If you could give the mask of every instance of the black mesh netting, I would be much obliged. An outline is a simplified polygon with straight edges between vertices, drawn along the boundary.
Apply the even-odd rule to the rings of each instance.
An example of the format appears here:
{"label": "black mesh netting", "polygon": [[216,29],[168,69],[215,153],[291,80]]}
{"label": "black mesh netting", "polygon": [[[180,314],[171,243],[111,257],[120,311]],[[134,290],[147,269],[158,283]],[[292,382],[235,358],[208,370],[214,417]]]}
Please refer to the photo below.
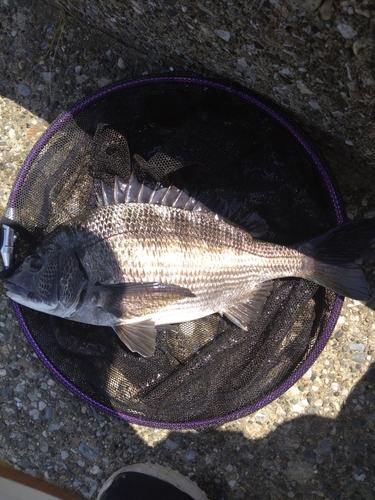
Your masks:
{"label": "black mesh netting", "polygon": [[[116,175],[128,180],[132,170],[140,180],[153,180],[183,188],[222,208],[226,216],[232,212],[237,218],[255,210],[267,221],[270,230],[264,239],[284,244],[292,244],[317,236],[337,223],[340,209],[329,176],[297,133],[293,133],[280,123],[279,112],[266,106],[262,108],[255,97],[247,91],[211,81],[188,78],[159,77],[125,83],[103,91],[80,104],[57,119],[29,156],[13,189],[6,216],[26,229],[38,240],[55,227],[94,207],[101,180],[112,186]],[[157,425],[193,425],[210,421],[220,423],[245,408],[263,401],[297,371],[312,354],[327,327],[336,295],[301,279],[275,280],[273,292],[267,301],[264,315],[245,332],[218,315],[158,330],[156,353],[148,360],[127,350],[110,327],[98,327],[72,322],[20,307],[21,322],[44,360],[57,375],[69,383],[71,388],[94,403],[123,417]]]}

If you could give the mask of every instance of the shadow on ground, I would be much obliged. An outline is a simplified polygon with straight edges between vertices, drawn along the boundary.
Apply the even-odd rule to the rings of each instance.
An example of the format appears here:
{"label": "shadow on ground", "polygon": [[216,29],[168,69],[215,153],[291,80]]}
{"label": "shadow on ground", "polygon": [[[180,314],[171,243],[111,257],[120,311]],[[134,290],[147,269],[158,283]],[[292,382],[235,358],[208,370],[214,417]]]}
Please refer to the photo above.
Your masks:
{"label": "shadow on ground", "polygon": [[[137,459],[154,461],[154,457],[172,467],[178,467],[181,473],[190,472],[190,476],[207,494],[211,500],[238,499],[256,500],[293,498],[298,499],[316,498],[343,499],[373,499],[375,495],[374,469],[375,459],[375,365],[373,364],[348,397],[347,402],[336,419],[325,418],[318,416],[306,416],[286,422],[273,430],[263,439],[246,440],[242,433],[233,431],[183,432],[171,432],[167,439],[153,448],[145,448],[143,441],[133,436],[132,447],[140,448]],[[196,464],[194,474],[181,464],[185,461]],[[113,452],[117,453],[124,443],[112,443]],[[125,446],[122,455],[125,463],[131,458]],[[222,465],[228,455],[232,458],[224,471]],[[203,475],[200,470],[199,464],[202,460],[205,464]],[[205,452],[208,443],[212,451],[208,456]]]}

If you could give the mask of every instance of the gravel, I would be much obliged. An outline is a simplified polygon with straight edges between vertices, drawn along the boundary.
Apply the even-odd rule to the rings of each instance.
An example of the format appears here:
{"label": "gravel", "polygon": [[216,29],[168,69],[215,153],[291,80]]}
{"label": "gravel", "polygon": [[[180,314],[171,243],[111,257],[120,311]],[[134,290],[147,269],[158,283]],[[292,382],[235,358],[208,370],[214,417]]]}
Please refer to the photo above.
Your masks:
{"label": "gravel", "polygon": [[[66,13],[38,1],[0,6],[2,29],[0,38],[0,203],[3,210],[23,160],[52,120],[62,111],[97,88],[124,77],[162,71],[191,69],[208,74],[215,71],[266,94],[294,112],[329,159],[341,187],[348,212],[355,218],[375,216],[375,196],[373,178],[375,131],[373,110],[375,91],[370,66],[374,42],[369,27],[374,11],[364,2],[306,2],[266,2],[260,7],[248,5],[240,8],[236,2],[204,2],[204,6],[193,2],[132,2],[126,10],[126,30],[118,18],[119,29],[101,10],[100,2],[87,2],[86,19],[112,36],[89,27]],[[114,471],[128,464],[149,461],[174,468],[198,483],[211,499],[346,499],[370,499],[375,497],[374,459],[375,439],[375,311],[347,298],[335,330],[321,356],[302,378],[280,398],[251,415],[206,432],[154,429],[130,424],[98,412],[54,380],[28,345],[3,290],[0,295],[0,458],[15,467],[52,482],[82,498],[94,498],[102,484]],[[118,29],[125,34],[121,43],[116,39]],[[66,3],[76,17],[78,7]],[[371,280],[375,271],[369,270]]]}
{"label": "gravel", "polygon": [[26,97],[30,95],[31,93],[31,88],[27,85],[21,82],[17,85],[17,89],[20,95]]}
{"label": "gravel", "polygon": [[341,34],[345,39],[350,40],[356,37],[358,33],[357,32],[353,27],[349,25],[344,23],[341,23],[337,25],[337,28]]}

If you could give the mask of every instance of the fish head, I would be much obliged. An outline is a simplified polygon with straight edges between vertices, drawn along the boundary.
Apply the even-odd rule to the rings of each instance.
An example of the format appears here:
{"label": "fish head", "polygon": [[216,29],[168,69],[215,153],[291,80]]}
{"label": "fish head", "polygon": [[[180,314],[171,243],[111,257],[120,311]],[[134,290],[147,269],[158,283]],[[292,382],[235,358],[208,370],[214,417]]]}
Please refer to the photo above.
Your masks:
{"label": "fish head", "polygon": [[75,252],[70,249],[56,252],[41,252],[28,256],[14,272],[7,276],[4,285],[7,289],[7,296],[18,303],[36,310],[62,317],[69,317],[74,314],[86,290],[87,277],[79,259]]}

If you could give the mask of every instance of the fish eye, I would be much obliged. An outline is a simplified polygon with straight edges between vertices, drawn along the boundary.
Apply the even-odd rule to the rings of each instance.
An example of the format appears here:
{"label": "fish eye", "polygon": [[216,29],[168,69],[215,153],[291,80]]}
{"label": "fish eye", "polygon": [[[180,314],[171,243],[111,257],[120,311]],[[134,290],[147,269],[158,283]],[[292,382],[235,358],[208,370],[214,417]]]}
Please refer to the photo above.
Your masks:
{"label": "fish eye", "polygon": [[42,260],[40,256],[32,256],[29,261],[28,264],[30,271],[34,272],[38,272],[42,267]]}

